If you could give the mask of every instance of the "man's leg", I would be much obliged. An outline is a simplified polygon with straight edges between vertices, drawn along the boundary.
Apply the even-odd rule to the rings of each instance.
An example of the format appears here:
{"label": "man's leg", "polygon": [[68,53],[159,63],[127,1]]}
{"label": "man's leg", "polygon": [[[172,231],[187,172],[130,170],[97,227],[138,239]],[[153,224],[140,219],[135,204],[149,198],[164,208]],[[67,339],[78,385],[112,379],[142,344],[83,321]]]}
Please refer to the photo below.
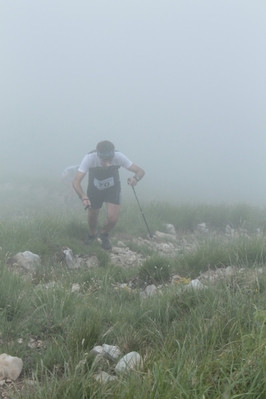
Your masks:
{"label": "man's leg", "polygon": [[106,203],[107,211],[107,218],[104,224],[100,234],[99,237],[101,239],[103,248],[108,250],[112,248],[112,246],[109,241],[108,232],[116,225],[119,215],[121,206],[116,204],[108,203]]}
{"label": "man's leg", "polygon": [[88,213],[88,221],[90,233],[91,236],[94,236],[97,232],[98,217],[99,215],[100,209],[95,209],[89,208]]}
{"label": "man's leg", "polygon": [[106,234],[112,229],[113,229],[116,224],[120,213],[121,205],[114,204],[110,203],[106,203],[107,211],[107,218],[105,222],[101,231],[102,234]]}

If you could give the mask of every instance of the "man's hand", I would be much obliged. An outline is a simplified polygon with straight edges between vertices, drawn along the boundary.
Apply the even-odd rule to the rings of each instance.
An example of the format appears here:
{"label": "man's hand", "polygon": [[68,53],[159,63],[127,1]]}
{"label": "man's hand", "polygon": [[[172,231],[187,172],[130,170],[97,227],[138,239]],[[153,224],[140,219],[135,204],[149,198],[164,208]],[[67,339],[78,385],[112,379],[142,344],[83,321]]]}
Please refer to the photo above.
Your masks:
{"label": "man's hand", "polygon": [[91,208],[91,204],[88,198],[86,197],[85,196],[82,200],[82,203],[86,211],[88,208]]}
{"label": "man's hand", "polygon": [[137,185],[137,181],[134,177],[130,177],[129,179],[128,177],[127,183],[131,186],[133,187]]}

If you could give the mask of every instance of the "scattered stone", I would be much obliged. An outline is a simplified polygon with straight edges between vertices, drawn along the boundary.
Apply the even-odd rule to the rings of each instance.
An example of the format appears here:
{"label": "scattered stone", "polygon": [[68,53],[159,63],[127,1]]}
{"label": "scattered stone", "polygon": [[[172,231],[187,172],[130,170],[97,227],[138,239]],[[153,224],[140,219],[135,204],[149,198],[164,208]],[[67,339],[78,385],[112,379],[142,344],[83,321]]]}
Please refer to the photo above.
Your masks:
{"label": "scattered stone", "polygon": [[10,379],[16,381],[19,376],[21,373],[23,366],[23,360],[17,357],[13,357],[5,353],[0,355],[0,380]]}
{"label": "scattered stone", "polygon": [[71,249],[67,248],[68,249],[64,249],[63,252],[65,255],[65,260],[67,265],[69,269],[75,269],[80,267],[80,260],[75,258]]}
{"label": "scattered stone", "polygon": [[105,354],[107,354],[112,360],[116,360],[121,354],[121,353],[120,349],[116,346],[109,345],[107,344],[103,344],[102,346]]}
{"label": "scattered stone", "polygon": [[78,283],[74,283],[72,286],[71,291],[72,293],[77,292],[81,291],[80,290],[80,285]]}
{"label": "scattered stone", "polygon": [[40,349],[40,348],[45,346],[44,342],[41,340],[39,340],[34,338],[30,338],[30,340],[28,344],[28,347],[32,349]]}
{"label": "scattered stone", "polygon": [[235,231],[234,229],[229,226],[231,225],[226,225],[225,230],[226,237],[227,236],[233,236],[235,235]]}
{"label": "scattered stone", "polygon": [[139,354],[139,353],[133,351],[129,353],[120,359],[115,368],[115,372],[119,374],[120,373],[125,373],[130,371],[131,370],[137,370],[142,368],[143,366],[143,362],[141,357]]}
{"label": "scattered stone", "polygon": [[106,383],[108,382],[117,380],[117,378],[116,376],[112,376],[107,373],[104,371],[99,371],[98,373],[94,375],[95,380],[102,383]]}
{"label": "scattered stone", "polygon": [[160,243],[158,246],[159,250],[165,253],[168,253],[172,251],[172,247],[170,247],[170,245],[166,243]]}
{"label": "scattered stone", "polygon": [[15,255],[13,259],[17,265],[17,266],[22,268],[26,270],[27,271],[33,272],[35,271],[37,266],[39,266],[41,262],[39,255],[33,253],[29,251],[24,251],[26,252],[20,252]]}
{"label": "scattered stone", "polygon": [[146,297],[152,296],[156,293],[157,289],[157,287],[156,286],[152,284],[153,285],[149,285],[145,288],[144,292]]}
{"label": "scattered stone", "polygon": [[137,267],[141,265],[144,259],[143,255],[141,254],[136,253],[130,250],[129,249],[128,247],[124,248],[113,247],[111,252],[110,253],[110,258],[111,262],[122,267],[132,267],[137,266]]}
{"label": "scattered stone", "polygon": [[233,271],[233,267],[231,266],[229,266],[225,268],[225,274],[228,275],[232,275]]}
{"label": "scattered stone", "polygon": [[188,285],[188,287],[193,288],[199,289],[208,288],[202,284],[198,279],[193,279],[195,280],[191,280],[191,281]]}
{"label": "scattered stone", "polygon": [[171,234],[161,232],[157,231],[154,234],[155,237],[162,239],[164,239],[172,241],[176,241],[176,236]]}
{"label": "scattered stone", "polygon": [[197,223],[196,229],[199,231],[206,233],[209,231],[205,222],[202,223],[198,224]]}
{"label": "scattered stone", "polygon": [[165,223],[165,228],[166,226],[167,233],[175,236],[176,235],[176,231],[174,226],[173,224]]}
{"label": "scattered stone", "polygon": [[54,281],[52,281],[48,283],[46,285],[45,283],[45,288],[49,290],[50,289],[54,289],[56,287],[57,283]]}
{"label": "scattered stone", "polygon": [[119,288],[126,289],[128,288],[128,285],[125,283],[121,283],[119,286]]}
{"label": "scattered stone", "polygon": [[104,350],[102,346],[95,346],[90,352],[91,354],[96,355],[96,356],[100,354],[101,355],[105,354],[104,353]]}
{"label": "scattered stone", "polygon": [[123,254],[125,251],[124,246],[123,248],[119,247],[112,247],[112,253],[117,254]]}
{"label": "scattered stone", "polygon": [[99,265],[97,257],[94,255],[86,259],[86,264],[89,269],[91,269],[97,267],[98,267],[98,263]]}
{"label": "scattered stone", "polygon": [[118,241],[117,245],[120,247],[126,247],[126,246],[122,241]]}

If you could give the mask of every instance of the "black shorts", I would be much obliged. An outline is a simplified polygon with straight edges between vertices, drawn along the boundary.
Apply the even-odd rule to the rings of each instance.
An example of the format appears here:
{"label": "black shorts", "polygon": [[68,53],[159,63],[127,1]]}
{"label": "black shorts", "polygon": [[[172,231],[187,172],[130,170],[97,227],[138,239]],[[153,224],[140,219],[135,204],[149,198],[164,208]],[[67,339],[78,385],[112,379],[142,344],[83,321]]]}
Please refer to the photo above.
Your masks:
{"label": "black shorts", "polygon": [[87,191],[87,195],[91,203],[91,207],[94,209],[100,209],[105,201],[106,202],[113,204],[120,205],[121,203],[121,185],[116,184],[115,186],[102,190],[97,189],[94,185],[89,185]]}

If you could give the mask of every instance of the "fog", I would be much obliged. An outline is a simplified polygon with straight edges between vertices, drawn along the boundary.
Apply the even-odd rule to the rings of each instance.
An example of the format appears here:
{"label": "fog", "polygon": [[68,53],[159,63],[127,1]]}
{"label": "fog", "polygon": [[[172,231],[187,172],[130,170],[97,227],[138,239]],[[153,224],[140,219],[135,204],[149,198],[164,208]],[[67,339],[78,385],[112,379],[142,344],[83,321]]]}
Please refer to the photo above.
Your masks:
{"label": "fog", "polygon": [[[266,2],[262,0],[133,0],[96,0],[57,0],[8,0],[0,3],[1,85],[1,174],[8,178],[15,174],[22,174],[59,177],[59,184],[63,169],[70,165],[79,164],[86,153],[94,149],[98,142],[105,139],[112,141],[118,149],[147,173],[136,189],[146,198],[170,201],[246,202],[262,205],[266,204],[266,74]],[[123,182],[130,172],[122,172]]]}

